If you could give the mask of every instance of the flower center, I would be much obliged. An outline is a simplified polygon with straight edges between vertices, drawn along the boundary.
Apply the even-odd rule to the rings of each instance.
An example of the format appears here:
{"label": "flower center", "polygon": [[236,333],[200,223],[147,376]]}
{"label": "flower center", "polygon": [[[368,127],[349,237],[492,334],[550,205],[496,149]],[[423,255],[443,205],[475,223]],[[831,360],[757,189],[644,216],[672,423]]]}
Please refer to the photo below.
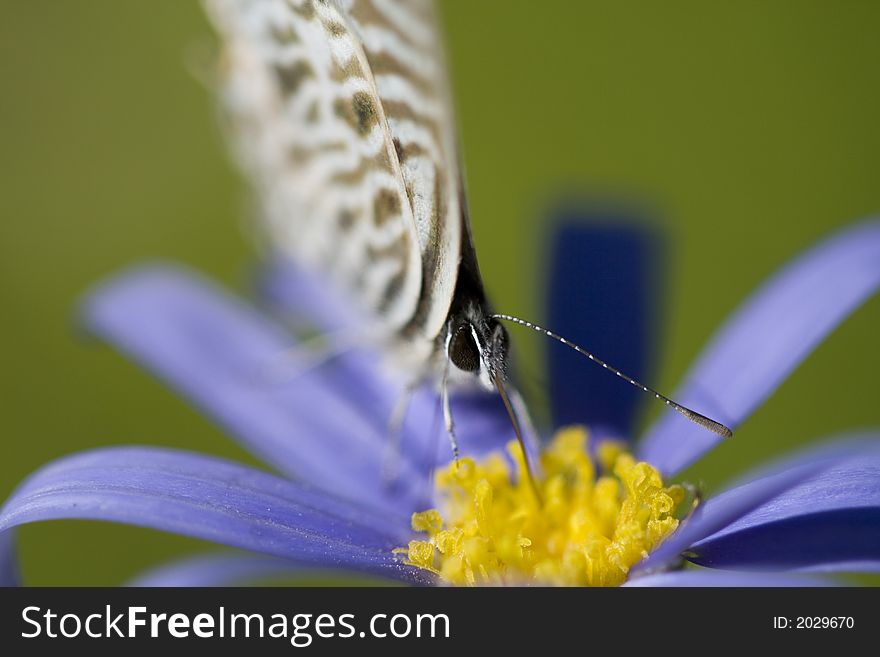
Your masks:
{"label": "flower center", "polygon": [[679,525],[675,514],[686,495],[681,485],[665,487],[658,471],[648,463],[638,462],[617,443],[602,443],[596,453],[605,473],[599,476],[587,450],[587,431],[579,426],[560,430],[541,456],[542,477],[537,482],[543,503],[539,503],[528,481],[524,476],[524,455],[515,440],[507,446],[516,468],[497,452],[478,462],[467,458],[436,473],[439,509],[412,514],[412,529],[427,534],[426,540],[413,540],[401,552],[407,555],[407,563],[436,573],[445,582],[456,585],[542,584],[565,585],[612,586],[623,584],[631,567],[642,559]]}

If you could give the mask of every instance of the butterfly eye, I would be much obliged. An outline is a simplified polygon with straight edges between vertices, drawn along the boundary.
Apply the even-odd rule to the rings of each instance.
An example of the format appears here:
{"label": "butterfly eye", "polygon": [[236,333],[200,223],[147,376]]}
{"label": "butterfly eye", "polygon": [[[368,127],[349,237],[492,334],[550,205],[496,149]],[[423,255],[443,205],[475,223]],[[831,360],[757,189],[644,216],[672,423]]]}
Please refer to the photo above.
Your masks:
{"label": "butterfly eye", "polygon": [[457,330],[450,343],[448,356],[454,365],[461,370],[468,372],[477,372],[480,368],[480,354],[479,349],[470,332],[466,330]]}

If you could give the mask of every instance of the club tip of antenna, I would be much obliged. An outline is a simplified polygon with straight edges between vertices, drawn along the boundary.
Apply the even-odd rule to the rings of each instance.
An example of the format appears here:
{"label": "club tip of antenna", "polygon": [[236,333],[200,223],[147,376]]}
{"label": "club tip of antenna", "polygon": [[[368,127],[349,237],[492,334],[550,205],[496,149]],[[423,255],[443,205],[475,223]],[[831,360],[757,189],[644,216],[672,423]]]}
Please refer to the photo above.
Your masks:
{"label": "club tip of antenna", "polygon": [[723,438],[729,438],[733,436],[733,431],[727,426],[709,418],[693,411],[689,409],[684,409],[688,411],[683,414],[692,421],[710,430]]}

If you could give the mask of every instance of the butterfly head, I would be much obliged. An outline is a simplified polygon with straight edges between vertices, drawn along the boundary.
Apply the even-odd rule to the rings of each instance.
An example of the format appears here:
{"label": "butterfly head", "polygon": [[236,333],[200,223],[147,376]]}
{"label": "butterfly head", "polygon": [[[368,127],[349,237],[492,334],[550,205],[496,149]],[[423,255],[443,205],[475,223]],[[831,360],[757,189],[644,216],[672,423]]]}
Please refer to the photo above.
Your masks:
{"label": "butterfly head", "polygon": [[476,317],[478,318],[463,318],[451,325],[447,340],[447,356],[454,367],[462,372],[476,376],[482,385],[488,390],[495,389],[498,379],[505,380],[507,373],[507,363],[509,343],[508,333],[498,320],[494,318]]}

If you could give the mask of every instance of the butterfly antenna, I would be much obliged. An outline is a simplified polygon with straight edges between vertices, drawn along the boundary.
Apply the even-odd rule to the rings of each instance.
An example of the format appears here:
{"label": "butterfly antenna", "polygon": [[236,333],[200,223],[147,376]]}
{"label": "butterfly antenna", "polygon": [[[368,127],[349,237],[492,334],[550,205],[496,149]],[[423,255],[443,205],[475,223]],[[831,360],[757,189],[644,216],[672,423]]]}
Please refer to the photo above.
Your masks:
{"label": "butterfly antenna", "polygon": [[605,362],[576,344],[549,330],[530,322],[511,315],[501,314],[493,314],[493,318],[506,321],[526,327],[540,333],[565,345],[616,375],[630,384],[655,397],[691,421],[725,438],[732,436],[732,430],[724,425],[678,403],[655,390],[641,383]]}

